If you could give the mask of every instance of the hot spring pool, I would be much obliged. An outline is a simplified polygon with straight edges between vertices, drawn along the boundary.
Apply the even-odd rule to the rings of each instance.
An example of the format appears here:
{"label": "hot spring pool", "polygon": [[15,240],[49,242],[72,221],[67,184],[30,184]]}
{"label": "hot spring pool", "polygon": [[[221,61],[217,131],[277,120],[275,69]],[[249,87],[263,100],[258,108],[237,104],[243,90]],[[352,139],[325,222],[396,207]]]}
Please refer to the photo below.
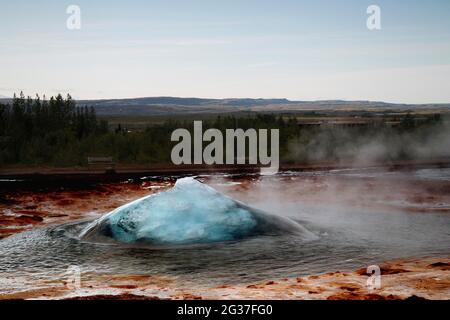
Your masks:
{"label": "hot spring pool", "polygon": [[[227,283],[238,283],[307,275],[340,270],[348,270],[395,258],[437,255],[448,255],[450,251],[450,216],[446,213],[433,212],[415,213],[398,210],[384,210],[345,205],[337,202],[330,204],[326,198],[321,204],[316,201],[305,202],[294,197],[290,202],[271,199],[271,193],[265,193],[266,200],[274,206],[263,204],[268,212],[288,217],[300,225],[305,232],[263,233],[241,238],[207,243],[176,245],[143,246],[130,243],[112,243],[84,240],[77,237],[92,221],[74,222],[52,227],[41,228],[11,236],[0,241],[0,278],[12,277],[17,280],[5,286],[0,284],[0,291],[12,290],[11,286],[22,287],[30,279],[57,279],[71,266],[78,266],[84,272],[175,276],[187,285],[194,282],[196,286]],[[256,189],[269,182],[271,188],[276,188],[276,183],[283,181],[283,186],[287,186],[288,179],[291,193],[293,186],[300,185],[303,178],[301,173],[291,173],[273,177],[265,181],[256,179],[253,183]],[[332,180],[326,180],[325,186],[336,179],[348,179],[348,171],[341,175],[326,171],[325,176],[333,176]],[[252,194],[247,200],[257,207],[264,202]],[[234,192],[243,194],[243,190]]]}

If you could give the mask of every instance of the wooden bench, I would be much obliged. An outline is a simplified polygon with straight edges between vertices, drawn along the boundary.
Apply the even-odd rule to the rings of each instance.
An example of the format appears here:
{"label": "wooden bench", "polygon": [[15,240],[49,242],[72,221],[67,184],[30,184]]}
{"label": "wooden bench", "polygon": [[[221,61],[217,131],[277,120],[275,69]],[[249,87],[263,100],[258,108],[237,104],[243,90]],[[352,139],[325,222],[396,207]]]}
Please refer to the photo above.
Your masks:
{"label": "wooden bench", "polygon": [[88,168],[90,169],[95,167],[96,168],[101,168],[105,170],[107,172],[115,172],[115,164],[113,160],[113,157],[89,157],[87,158],[88,164]]}

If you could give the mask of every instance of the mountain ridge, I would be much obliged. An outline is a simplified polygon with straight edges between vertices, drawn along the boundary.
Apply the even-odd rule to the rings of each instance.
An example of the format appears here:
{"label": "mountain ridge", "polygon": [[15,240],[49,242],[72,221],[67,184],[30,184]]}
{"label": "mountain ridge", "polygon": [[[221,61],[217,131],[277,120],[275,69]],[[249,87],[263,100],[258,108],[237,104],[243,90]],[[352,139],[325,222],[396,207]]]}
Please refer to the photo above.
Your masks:
{"label": "mountain ridge", "polygon": [[[450,108],[450,103],[411,104],[401,103],[392,103],[380,101],[358,100],[333,100],[299,101],[289,100],[285,98],[274,98],[270,99],[260,98],[227,98],[221,99],[190,97],[157,96],[157,97],[124,98],[118,99],[85,99],[76,101],[78,106],[93,106],[99,116],[147,116],[181,114],[246,112],[278,112],[289,113],[303,111],[338,110],[398,110],[431,109],[445,109]],[[0,102],[7,103],[11,102],[11,98],[7,99],[2,98]]]}

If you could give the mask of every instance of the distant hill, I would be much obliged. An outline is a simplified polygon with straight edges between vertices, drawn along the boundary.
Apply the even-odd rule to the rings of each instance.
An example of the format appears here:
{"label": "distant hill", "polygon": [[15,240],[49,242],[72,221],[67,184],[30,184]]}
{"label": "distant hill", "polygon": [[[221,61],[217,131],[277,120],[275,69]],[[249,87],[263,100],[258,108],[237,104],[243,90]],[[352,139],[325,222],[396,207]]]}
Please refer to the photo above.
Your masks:
{"label": "distant hill", "polygon": [[240,98],[218,99],[186,98],[172,97],[148,97],[144,98],[120,99],[92,100],[85,100],[77,101],[78,105],[93,105],[98,115],[109,116],[146,116],[180,114],[219,113],[240,112],[244,111],[251,112],[281,112],[286,113],[310,110],[384,110],[393,109],[397,110],[418,109],[427,109],[432,108],[437,109],[446,108],[450,108],[450,104],[399,104],[371,101],[349,101],[337,100],[315,101],[293,101],[286,99],[262,99]]}
{"label": "distant hill", "polygon": [[[398,104],[374,101],[356,101],[334,100],[310,101],[293,101],[286,99],[263,99],[241,98],[213,99],[169,97],[145,97],[141,98],[115,99],[85,100],[77,100],[77,106],[93,106],[99,116],[149,116],[190,114],[244,112],[256,112],[291,113],[300,111],[341,110],[369,110],[373,111],[394,110],[435,109],[450,109],[450,104]],[[0,98],[0,102],[9,103],[11,99]]]}

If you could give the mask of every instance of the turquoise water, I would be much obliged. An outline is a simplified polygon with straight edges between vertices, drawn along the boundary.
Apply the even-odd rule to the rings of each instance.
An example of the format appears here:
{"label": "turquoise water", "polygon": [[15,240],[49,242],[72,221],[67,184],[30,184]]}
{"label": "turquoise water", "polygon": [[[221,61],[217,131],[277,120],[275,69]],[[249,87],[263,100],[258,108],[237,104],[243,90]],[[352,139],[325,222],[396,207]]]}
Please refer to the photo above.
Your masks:
{"label": "turquoise water", "polygon": [[279,233],[278,234],[298,233],[302,232],[302,226],[288,219],[270,215],[247,206],[230,198],[208,186],[192,178],[178,179],[173,189],[150,195],[126,204],[88,225],[81,233],[80,238],[84,240],[102,241],[115,240],[122,243],[135,243],[153,245],[164,245],[197,244],[237,240],[258,235]]}

